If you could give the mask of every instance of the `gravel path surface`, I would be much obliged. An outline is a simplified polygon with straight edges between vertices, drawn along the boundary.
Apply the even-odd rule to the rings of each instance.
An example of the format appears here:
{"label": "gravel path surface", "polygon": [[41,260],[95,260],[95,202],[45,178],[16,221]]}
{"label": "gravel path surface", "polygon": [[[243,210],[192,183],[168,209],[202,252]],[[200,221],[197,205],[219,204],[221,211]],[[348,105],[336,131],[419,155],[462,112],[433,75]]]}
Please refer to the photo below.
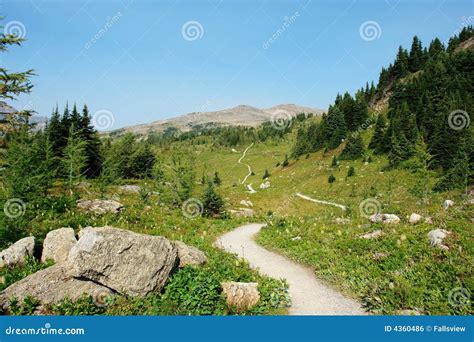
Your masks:
{"label": "gravel path surface", "polygon": [[260,246],[254,241],[254,237],[264,225],[262,224],[249,224],[237,228],[221,236],[216,242],[217,246],[229,252],[237,254],[248,261],[252,268],[258,269],[260,273],[277,279],[286,279],[289,285],[289,291],[292,302],[292,306],[289,309],[289,315],[362,315],[366,314],[359,303],[342,295],[341,293],[317,280],[313,272],[308,268],[298,264],[278,254],[271,252]]}

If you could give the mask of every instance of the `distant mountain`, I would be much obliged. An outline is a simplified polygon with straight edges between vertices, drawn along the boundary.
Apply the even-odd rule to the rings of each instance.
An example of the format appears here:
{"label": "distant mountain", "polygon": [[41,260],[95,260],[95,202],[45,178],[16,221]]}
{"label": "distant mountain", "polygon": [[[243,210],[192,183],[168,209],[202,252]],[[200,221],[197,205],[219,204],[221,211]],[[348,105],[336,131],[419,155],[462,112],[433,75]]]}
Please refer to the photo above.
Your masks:
{"label": "distant mountain", "polygon": [[[14,114],[18,112],[18,110],[2,101],[0,101],[0,122],[4,120],[5,120],[6,116],[9,115]],[[42,130],[46,127],[47,119],[48,118],[41,116],[34,115],[30,117],[30,123],[35,124],[33,130],[36,131]]]}
{"label": "distant mountain", "polygon": [[212,112],[195,112],[169,119],[155,121],[148,124],[143,124],[121,128],[109,133],[116,134],[120,134],[130,132],[141,135],[151,132],[161,132],[170,127],[174,127],[182,132],[186,132],[198,128],[204,128],[228,126],[242,126],[255,127],[266,121],[277,119],[286,118],[290,119],[300,113],[319,115],[325,112],[320,109],[304,107],[293,104],[283,104],[266,109],[262,109],[246,105],[240,105],[236,107]]}

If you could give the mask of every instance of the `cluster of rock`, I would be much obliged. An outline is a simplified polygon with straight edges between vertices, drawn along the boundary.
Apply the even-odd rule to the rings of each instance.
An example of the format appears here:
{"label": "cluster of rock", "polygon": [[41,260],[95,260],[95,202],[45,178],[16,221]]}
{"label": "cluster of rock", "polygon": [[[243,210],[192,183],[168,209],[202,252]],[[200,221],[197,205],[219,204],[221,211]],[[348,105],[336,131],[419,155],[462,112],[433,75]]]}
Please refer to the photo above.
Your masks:
{"label": "cluster of rock", "polygon": [[[450,232],[444,229],[434,229],[427,233],[429,239],[432,246],[445,250],[449,250],[449,247],[443,244],[443,240],[452,232]],[[369,217],[370,222],[375,223],[392,224],[396,224],[400,223],[400,219],[397,215],[391,214],[382,214],[378,213],[373,215]],[[424,217],[421,215],[416,213],[412,213],[409,217],[407,217],[409,224],[416,225],[422,222],[429,224],[433,224],[433,219],[430,217]],[[377,229],[377,230],[360,235],[359,238],[371,240],[372,239],[376,239],[384,235],[383,229]],[[455,204],[452,200],[445,200],[443,203],[443,207],[446,211]],[[338,224],[345,224],[342,218],[337,218],[335,222]]]}
{"label": "cluster of rock", "polygon": [[77,207],[81,210],[85,212],[93,213],[99,215],[110,213],[118,213],[123,209],[123,205],[117,201],[113,200],[102,200],[97,199],[93,200],[77,200]]}
{"label": "cluster of rock", "polygon": [[[37,313],[42,313],[45,305],[57,303],[67,298],[74,301],[85,295],[91,296],[97,305],[105,305],[107,296],[118,294],[143,297],[152,292],[161,291],[169,277],[176,269],[191,265],[198,266],[207,263],[207,256],[201,251],[180,241],[171,241],[163,237],[146,235],[112,227],[103,227],[97,228],[87,227],[79,231],[77,240],[73,228],[61,228],[49,232],[45,238],[41,257],[41,261],[54,260],[54,265],[30,275],[11,285],[0,293],[0,308],[8,311],[10,301],[13,297],[22,302],[26,296],[32,296],[39,300],[41,305]],[[228,305],[239,310],[245,310],[255,306],[260,298],[256,283],[223,282],[221,286]],[[35,245],[35,237],[28,237],[18,241],[0,254],[1,267],[22,264],[26,257],[32,257]]]}
{"label": "cluster of rock", "polygon": [[270,188],[271,185],[269,181],[267,181],[263,182],[262,185],[261,183],[259,187],[261,188],[259,189],[265,189]]}
{"label": "cluster of rock", "polygon": [[[75,300],[84,295],[89,295],[98,300],[114,293],[136,296],[144,296],[151,292],[160,291],[169,277],[176,268],[188,265],[201,265],[207,262],[207,258],[203,252],[181,242],[172,241],[160,236],[153,236],[135,233],[127,230],[110,227],[92,228],[88,227],[81,230],[77,240],[72,228],[63,228],[49,232],[44,241],[42,260],[50,259],[54,261],[54,265],[31,275],[13,284],[0,293],[0,302],[4,310],[9,308],[9,299],[14,297],[21,301],[28,295],[35,297],[44,305],[54,303],[66,298]],[[0,254],[3,266],[23,263],[24,257],[33,255],[34,237],[29,237],[19,241]]]}

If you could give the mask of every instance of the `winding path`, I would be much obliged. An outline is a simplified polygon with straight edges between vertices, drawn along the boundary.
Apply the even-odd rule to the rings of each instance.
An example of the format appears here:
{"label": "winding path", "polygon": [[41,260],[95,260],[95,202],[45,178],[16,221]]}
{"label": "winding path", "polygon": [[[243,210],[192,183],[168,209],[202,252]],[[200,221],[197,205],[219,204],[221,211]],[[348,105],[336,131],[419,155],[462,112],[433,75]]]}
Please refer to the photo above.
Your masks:
{"label": "winding path", "polygon": [[264,225],[262,224],[249,224],[237,228],[221,236],[216,242],[217,246],[231,253],[235,253],[249,262],[251,267],[259,270],[260,273],[278,279],[285,279],[289,285],[289,293],[292,301],[292,305],[289,309],[289,315],[362,315],[366,314],[358,302],[345,297],[340,293],[324,284],[316,279],[313,272],[308,268],[293,262],[278,254],[269,251],[260,246],[254,241],[254,237]]}
{"label": "winding path", "polygon": [[241,183],[242,184],[244,184],[249,176],[253,173],[252,172],[250,165],[243,163],[242,162],[242,161],[245,157],[247,152],[254,144],[255,143],[251,143],[244,151],[241,157],[239,158],[238,163],[243,165],[247,166],[248,169],[248,173],[244,179]]}
{"label": "winding path", "polygon": [[339,208],[343,210],[344,211],[347,209],[346,206],[332,202],[328,202],[328,201],[314,199],[308,196],[302,194],[298,192],[295,195],[303,199],[317,203],[322,204],[331,205]]}

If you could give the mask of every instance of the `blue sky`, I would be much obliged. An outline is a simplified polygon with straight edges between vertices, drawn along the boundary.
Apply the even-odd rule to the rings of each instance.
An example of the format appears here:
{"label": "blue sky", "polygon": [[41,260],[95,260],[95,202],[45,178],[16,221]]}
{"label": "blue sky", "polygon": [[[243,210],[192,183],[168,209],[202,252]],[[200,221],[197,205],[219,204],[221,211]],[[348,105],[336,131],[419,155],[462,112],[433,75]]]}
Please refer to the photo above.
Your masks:
{"label": "blue sky", "polygon": [[[326,109],[338,92],[354,91],[368,81],[377,80],[380,68],[392,62],[399,44],[408,48],[415,33],[425,44],[436,36],[446,40],[464,25],[474,23],[474,1],[383,0],[379,1],[242,1],[153,1],[149,0],[85,1],[2,0],[0,7],[4,28],[18,27],[27,40],[21,48],[15,47],[0,56],[1,65],[12,71],[34,68],[37,74],[33,79],[34,91],[11,103],[18,108],[33,108],[41,115],[48,116],[57,102],[62,107],[67,101],[81,105],[87,103],[92,113],[104,109],[114,114],[114,128],[167,118],[195,111],[211,111],[246,104],[264,108],[285,102]],[[365,35],[360,29],[365,22],[368,27]]]}

